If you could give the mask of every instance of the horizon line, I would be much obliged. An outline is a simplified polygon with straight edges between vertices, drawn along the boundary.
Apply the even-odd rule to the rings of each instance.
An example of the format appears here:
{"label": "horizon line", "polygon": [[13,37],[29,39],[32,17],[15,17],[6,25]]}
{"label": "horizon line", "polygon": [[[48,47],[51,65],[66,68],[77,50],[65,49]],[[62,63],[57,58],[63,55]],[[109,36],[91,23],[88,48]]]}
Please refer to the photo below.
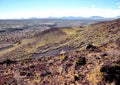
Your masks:
{"label": "horizon line", "polygon": [[6,20],[17,19],[15,20],[19,19],[23,20],[22,19],[24,20],[25,19],[65,19],[63,18],[67,19],[65,18],[69,19],[73,19],[71,18],[75,19],[73,18],[78,19],[76,18],[81,19],[79,18],[83,19],[94,18],[95,17],[107,19],[114,18],[119,18],[120,16],[110,17],[96,16],[97,15],[93,16],[86,17],[82,16],[63,16],[57,17],[53,16],[43,17],[31,17],[27,18],[23,17],[17,18],[0,18],[0,20]]}

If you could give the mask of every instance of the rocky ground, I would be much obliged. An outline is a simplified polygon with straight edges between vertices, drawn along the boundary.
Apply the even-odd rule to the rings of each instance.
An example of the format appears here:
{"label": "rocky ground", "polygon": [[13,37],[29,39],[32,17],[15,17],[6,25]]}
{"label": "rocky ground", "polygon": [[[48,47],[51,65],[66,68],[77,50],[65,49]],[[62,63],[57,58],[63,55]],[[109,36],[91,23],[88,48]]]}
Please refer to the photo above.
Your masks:
{"label": "rocky ground", "polygon": [[0,85],[119,85],[120,83],[120,23],[120,19],[108,22],[104,22],[93,24],[88,27],[68,28],[59,28],[51,29],[38,33],[32,37],[26,40],[26,39],[19,42],[14,43],[14,44],[11,48],[0,51]]}
{"label": "rocky ground", "polygon": [[31,58],[17,61],[8,59],[3,61],[4,62],[0,62],[0,85],[4,85],[8,84],[13,85],[55,85],[115,85],[119,85],[120,77],[120,39],[118,39],[118,40],[110,42],[100,47],[96,47],[92,45],[87,46],[86,50],[82,51],[73,51],[69,53],[61,54],[57,56],[46,57],[42,57],[38,59]]}

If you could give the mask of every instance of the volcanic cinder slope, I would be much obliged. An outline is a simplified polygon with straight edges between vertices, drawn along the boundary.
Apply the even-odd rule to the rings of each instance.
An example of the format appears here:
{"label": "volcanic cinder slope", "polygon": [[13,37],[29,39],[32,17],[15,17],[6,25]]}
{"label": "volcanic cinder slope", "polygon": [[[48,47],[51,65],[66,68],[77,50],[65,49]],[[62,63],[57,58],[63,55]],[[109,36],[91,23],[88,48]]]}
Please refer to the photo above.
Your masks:
{"label": "volcanic cinder slope", "polygon": [[0,51],[0,55],[1,60],[0,65],[0,85],[4,85],[8,84],[15,85],[119,85],[120,83],[120,19],[116,19],[118,20],[104,22],[96,23],[86,27],[66,28],[57,28],[49,29],[39,33],[28,39],[23,39],[22,41],[14,43],[14,44],[11,48]]}

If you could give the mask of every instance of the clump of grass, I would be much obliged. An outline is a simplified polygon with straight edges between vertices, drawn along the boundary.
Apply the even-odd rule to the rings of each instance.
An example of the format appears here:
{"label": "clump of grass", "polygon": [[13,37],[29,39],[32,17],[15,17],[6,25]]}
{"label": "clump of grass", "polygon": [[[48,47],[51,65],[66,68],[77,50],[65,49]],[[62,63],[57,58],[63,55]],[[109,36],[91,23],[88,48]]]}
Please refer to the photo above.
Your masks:
{"label": "clump of grass", "polygon": [[76,33],[79,29],[77,28],[61,28],[63,29],[59,29],[68,35],[71,35]]}
{"label": "clump of grass", "polygon": [[13,45],[13,46],[17,46],[22,43],[19,41],[15,41]]}
{"label": "clump of grass", "polygon": [[60,59],[60,60],[64,60],[65,58],[65,54],[61,54]]}

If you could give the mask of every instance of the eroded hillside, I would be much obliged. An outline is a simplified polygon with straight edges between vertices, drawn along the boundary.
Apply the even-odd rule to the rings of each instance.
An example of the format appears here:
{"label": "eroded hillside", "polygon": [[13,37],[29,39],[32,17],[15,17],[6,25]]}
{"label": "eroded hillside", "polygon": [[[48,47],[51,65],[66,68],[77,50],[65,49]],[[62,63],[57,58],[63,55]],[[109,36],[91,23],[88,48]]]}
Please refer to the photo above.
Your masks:
{"label": "eroded hillside", "polygon": [[119,85],[120,77],[120,26],[119,19],[117,20],[97,23],[86,27],[82,27],[82,26],[74,28],[65,28],[67,27],[49,29],[39,33],[36,33],[33,37],[26,39],[24,39],[20,41],[13,44],[13,46],[8,49],[2,50],[0,52],[1,61],[0,62],[0,85],[8,84],[17,85],[17,84],[22,85]]}

